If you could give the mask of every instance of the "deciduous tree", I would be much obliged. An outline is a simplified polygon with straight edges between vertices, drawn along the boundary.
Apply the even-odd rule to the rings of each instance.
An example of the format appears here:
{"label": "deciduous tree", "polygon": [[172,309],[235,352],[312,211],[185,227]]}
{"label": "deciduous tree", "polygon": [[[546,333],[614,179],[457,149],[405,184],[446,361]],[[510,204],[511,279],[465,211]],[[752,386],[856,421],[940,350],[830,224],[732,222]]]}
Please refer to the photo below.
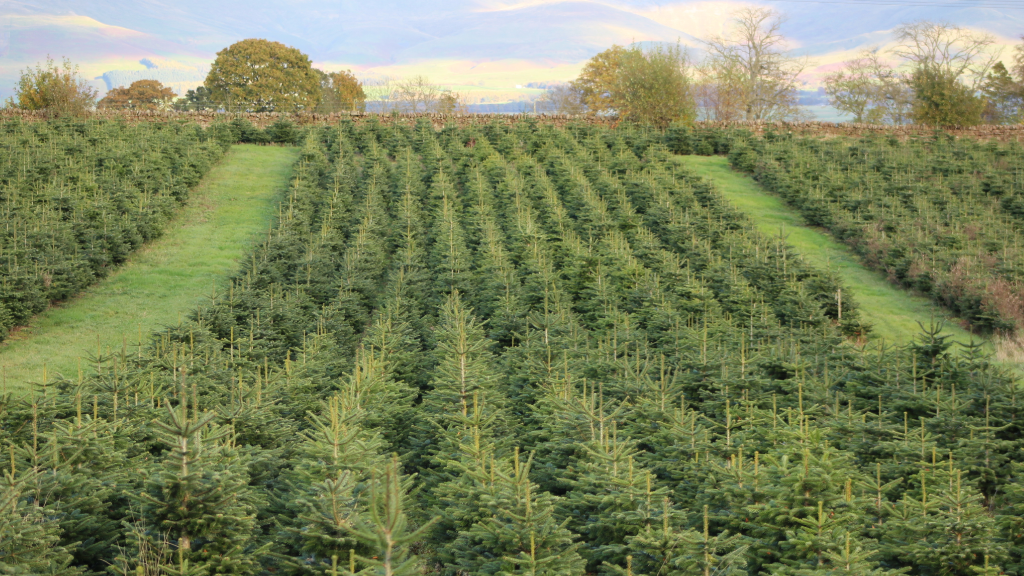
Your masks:
{"label": "deciduous tree", "polygon": [[898,45],[892,53],[909,63],[914,70],[923,69],[939,76],[959,80],[973,92],[979,89],[988,71],[998,60],[998,50],[994,49],[995,37],[990,34],[977,32],[944,22],[919,21],[905,24],[897,28],[895,34]]}
{"label": "deciduous tree", "polygon": [[174,102],[174,109],[181,111],[191,111],[208,110],[216,108],[216,103],[211,100],[211,93],[209,89],[201,85],[194,89],[189,89],[183,97]]}
{"label": "deciduous tree", "polygon": [[98,104],[98,108],[138,110],[151,110],[166,109],[177,96],[170,87],[165,87],[162,83],[156,80],[139,80],[134,82],[127,88],[121,87],[110,90],[107,94]]}
{"label": "deciduous tree", "polygon": [[596,55],[586,63],[578,78],[573,82],[573,86],[581,95],[581,99],[589,114],[596,114],[617,109],[619,105],[615,98],[614,91],[625,48],[616,44],[608,49]]}
{"label": "deciduous tree", "polygon": [[8,99],[7,106],[28,110],[45,110],[50,116],[80,116],[95,105],[97,92],[79,73],[78,65],[72,64],[66,57],[61,65],[56,64],[53,59],[48,57],[45,64],[37,64],[35,69],[28,68],[23,71],[15,90],[14,96]]}
{"label": "deciduous tree", "polygon": [[985,106],[985,101],[974,94],[974,90],[967,86],[951,73],[932,67],[919,67],[914,73],[911,79],[911,85],[914,92],[913,115],[914,123],[938,126],[961,125],[976,125],[981,123],[981,116]]}
{"label": "deciduous tree", "polygon": [[320,98],[320,85],[307,55],[296,49],[280,43],[259,39],[247,39],[236,43],[218,52],[204,85],[210,90],[212,99],[229,111],[273,112],[290,112],[314,109]]}
{"label": "deciduous tree", "polygon": [[738,103],[746,120],[773,120],[790,119],[800,116],[797,104],[797,78],[807,65],[803,59],[790,54],[786,48],[787,40],[780,32],[783,19],[779,13],[767,8],[743,8],[734,13],[734,25],[731,34],[707,38],[704,42],[714,67],[727,77],[738,80],[733,88],[738,90],[740,97]]}
{"label": "deciduous tree", "polygon": [[321,99],[317,108],[318,112],[330,113],[342,111],[364,111],[366,98],[362,83],[355,76],[351,71],[325,72],[314,69],[319,81],[321,92]]}
{"label": "deciduous tree", "polygon": [[586,109],[582,92],[576,84],[572,83],[559,84],[549,88],[545,93],[538,101],[540,111],[561,114],[577,115],[583,113]]}
{"label": "deciduous tree", "polygon": [[913,98],[913,94],[904,73],[896,69],[882,58],[878,50],[867,50],[860,57],[845,63],[842,69],[826,76],[824,81],[826,93],[832,106],[843,112],[854,116],[853,122],[900,124],[909,121]]}
{"label": "deciduous tree", "polygon": [[687,69],[688,67],[685,55],[679,46],[657,46],[645,51],[635,44],[621,53],[619,67],[612,89],[613,97],[620,107],[620,116],[628,120],[664,128],[676,120],[693,121],[696,115]]}

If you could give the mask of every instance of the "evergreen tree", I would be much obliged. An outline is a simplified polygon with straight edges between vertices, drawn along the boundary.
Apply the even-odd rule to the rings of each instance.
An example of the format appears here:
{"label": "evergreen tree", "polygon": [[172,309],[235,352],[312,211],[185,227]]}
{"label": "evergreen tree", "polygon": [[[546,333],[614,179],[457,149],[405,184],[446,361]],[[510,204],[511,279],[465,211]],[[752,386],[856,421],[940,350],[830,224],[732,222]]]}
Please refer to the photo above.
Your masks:
{"label": "evergreen tree", "polygon": [[703,534],[679,528],[677,524],[681,520],[671,509],[669,502],[666,498],[663,504],[662,520],[660,529],[654,529],[650,524],[642,531],[630,539],[625,570],[620,566],[609,565],[615,574],[631,576],[709,576],[713,575],[728,576],[741,576],[746,574],[744,556],[747,546],[741,544],[742,535],[729,535],[727,531],[715,536],[710,536],[707,507],[704,507],[704,525]]}
{"label": "evergreen tree", "polygon": [[454,563],[458,569],[471,574],[529,574],[534,573],[546,576],[571,576],[584,574],[584,562],[577,552],[578,545],[572,542],[577,537],[555,518],[556,497],[546,492],[541,492],[528,478],[532,458],[521,464],[517,450],[511,462],[505,461],[496,469],[492,467],[495,487],[492,494],[481,494],[481,499],[491,512],[491,516],[475,524],[469,530],[459,534],[454,547],[459,556]]}
{"label": "evergreen tree", "polygon": [[190,564],[190,570],[221,574],[253,574],[259,571],[261,555],[267,553],[267,546],[260,543],[254,530],[260,499],[250,486],[246,464],[235,447],[229,429],[208,428],[216,415],[208,413],[201,416],[193,406],[192,414],[183,400],[177,409],[167,402],[165,421],[156,421],[161,440],[167,448],[167,455],[148,472],[145,492],[137,496],[141,515],[129,526],[131,549],[117,560],[123,567],[137,567],[152,573],[162,570],[173,570],[174,566],[165,562],[175,555],[179,568]]}
{"label": "evergreen tree", "polygon": [[359,558],[359,563],[369,565],[366,569],[358,570],[357,574],[388,576],[411,576],[423,573],[418,557],[411,553],[412,545],[421,539],[430,526],[429,522],[415,529],[410,526],[410,520],[405,510],[408,497],[408,481],[401,478],[397,456],[395,456],[386,468],[382,477],[373,476],[370,481],[369,495],[365,510],[360,514],[356,523],[348,530],[367,550],[366,555]]}
{"label": "evergreen tree", "polygon": [[0,488],[0,571],[9,574],[40,574],[60,576],[81,574],[83,570],[71,566],[73,558],[66,548],[60,545],[60,527],[34,499],[35,485],[39,480],[40,473],[29,470],[19,471],[16,465],[12,446],[11,468],[5,471],[3,484]]}
{"label": "evergreen tree", "polygon": [[[440,323],[437,329],[436,367],[430,390],[424,393],[420,411],[421,417],[418,434],[426,454],[437,454],[445,447],[438,444],[428,447],[432,437],[439,441],[445,438],[444,431],[460,429],[462,420],[469,416],[475,399],[483,399],[484,418],[503,413],[505,399],[498,386],[499,380],[491,350],[492,343],[486,338],[482,324],[463,303],[460,293],[456,291],[449,295],[441,311]],[[491,439],[507,443],[513,439],[506,437],[510,430],[501,415],[498,420],[482,432],[491,435]]]}

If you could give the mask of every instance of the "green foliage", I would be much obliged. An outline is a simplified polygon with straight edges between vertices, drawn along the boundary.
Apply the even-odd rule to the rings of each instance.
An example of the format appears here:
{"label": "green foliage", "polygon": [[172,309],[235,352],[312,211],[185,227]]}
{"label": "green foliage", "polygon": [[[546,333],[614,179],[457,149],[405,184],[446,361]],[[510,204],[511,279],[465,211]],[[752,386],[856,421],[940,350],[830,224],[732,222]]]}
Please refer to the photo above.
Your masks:
{"label": "green foliage", "polygon": [[921,67],[914,72],[910,82],[914,95],[912,114],[914,123],[935,126],[968,126],[980,124],[986,101],[974,94],[970,87],[966,86],[955,76],[930,67]]}
{"label": "green foliage", "polygon": [[638,46],[626,48],[621,56],[613,89],[613,97],[618,105],[620,116],[626,120],[664,128],[674,121],[691,122],[696,119],[696,105],[691,93],[686,59],[679,45],[670,47],[659,46],[646,50]]}
{"label": "green foliage", "polygon": [[293,112],[303,110],[312,110],[320,100],[321,94],[319,80],[307,56],[297,49],[280,43],[259,39],[247,39],[235,43],[219,52],[204,83],[210,94],[210,99],[226,110],[243,112]]}
{"label": "green foliage", "polygon": [[875,138],[823,140],[786,138],[773,135],[736,145],[729,162],[743,170],[752,172],[759,183],[797,209],[809,224],[825,228],[854,251],[868,267],[885,273],[890,281],[925,294],[966,320],[973,329],[984,332],[1013,332],[1024,320],[1024,311],[1018,298],[1022,257],[1018,250],[1022,244],[1018,227],[1022,206],[1015,166],[1022,161],[1019,145],[984,144],[968,139],[953,140],[938,132],[935,137],[903,143]]}
{"label": "green foliage", "polygon": [[0,143],[7,161],[0,165],[3,231],[0,235],[0,336],[6,337],[8,330],[46,308],[51,302],[67,300],[98,279],[107,275],[144,243],[161,235],[167,222],[188,199],[190,191],[226,150],[213,132],[186,125],[141,124],[134,126],[104,121],[25,123],[13,121],[2,124]]}
{"label": "green foliage", "polygon": [[[530,122],[454,128],[343,121],[340,125],[266,131],[235,121],[212,129],[219,141],[290,133],[302,146],[273,228],[254,242],[237,275],[179,323],[163,328],[141,344],[91,358],[80,379],[53,378],[19,398],[0,396],[0,445],[14,446],[9,496],[0,517],[43,564],[20,556],[8,562],[24,572],[176,575],[273,573],[294,576],[353,574],[788,574],[986,574],[1021,566],[1018,383],[973,348],[956,355],[935,325],[909,346],[869,348],[850,344],[843,333],[859,313],[835,277],[806,263],[781,236],[761,234],[709,184],[673,163],[661,133],[630,126],[610,129],[583,124],[557,128]],[[849,146],[830,141],[803,160],[822,177],[849,171]],[[783,134],[762,142],[748,137],[735,156],[787,153],[798,145]],[[732,135],[675,130],[672,140],[729,149]],[[1000,150],[949,147],[949,169],[1000,154]],[[993,190],[1014,180],[991,165]],[[986,156],[957,159],[960,149]]]}
{"label": "green foliage", "polygon": [[96,103],[97,91],[89,85],[88,81],[80,76],[78,66],[65,59],[60,66],[48,57],[45,64],[37,64],[35,69],[25,69],[20,76],[14,95],[8,99],[6,105],[24,110],[38,110],[46,112],[50,117],[72,117],[83,116]]}
{"label": "green foliage", "polygon": [[35,491],[32,486],[38,482],[40,473],[31,471],[19,472],[15,466],[12,450],[12,467],[6,471],[0,495],[0,570],[10,574],[34,574],[73,575],[82,573],[80,568],[71,567],[72,557],[59,541],[60,528],[58,523],[47,515],[45,510],[39,507],[32,495]]}
{"label": "green foliage", "polygon": [[190,89],[177,100],[173,104],[173,109],[181,111],[201,111],[216,109],[216,104],[211,98],[211,93],[209,89],[204,86],[199,86],[194,89]]}
{"label": "green foliage", "polygon": [[459,534],[454,544],[457,556],[453,563],[458,569],[471,574],[495,574],[503,576],[517,574],[553,576],[584,575],[584,562],[577,552],[578,544],[573,542],[574,536],[555,516],[555,497],[538,489],[528,478],[532,459],[522,464],[517,450],[511,461],[500,462],[497,466],[492,462],[490,477],[491,489],[481,495],[481,503],[490,514]]}
{"label": "green foliage", "polygon": [[990,124],[1018,123],[1024,110],[1024,87],[1012,77],[1002,62],[997,62],[991,69],[982,85],[981,90],[986,100],[985,109],[982,116],[985,123]]}
{"label": "green foliage", "polygon": [[[171,551],[180,567],[187,562],[195,570],[203,570],[210,573],[247,575],[258,572],[260,556],[267,551],[257,544],[254,535],[259,497],[249,486],[249,475],[245,461],[234,446],[230,429],[206,430],[215,417],[214,413],[189,415],[186,399],[179,409],[167,405],[165,421],[156,421],[160,439],[168,451],[162,462],[154,462],[153,467],[143,473],[147,476],[146,489],[139,495],[138,516],[128,529],[132,552],[118,558],[120,565],[140,567],[147,572],[160,571],[167,559],[155,551]],[[125,575],[133,573],[130,569],[122,569]]]}
{"label": "green foliage", "polygon": [[397,455],[386,469],[382,478],[371,478],[370,493],[365,510],[350,530],[356,539],[364,545],[372,556],[360,558],[361,562],[369,565],[368,569],[360,570],[359,574],[390,576],[410,576],[423,573],[418,558],[410,552],[412,545],[417,542],[430,526],[430,522],[413,530],[405,510],[409,497],[401,479]]}

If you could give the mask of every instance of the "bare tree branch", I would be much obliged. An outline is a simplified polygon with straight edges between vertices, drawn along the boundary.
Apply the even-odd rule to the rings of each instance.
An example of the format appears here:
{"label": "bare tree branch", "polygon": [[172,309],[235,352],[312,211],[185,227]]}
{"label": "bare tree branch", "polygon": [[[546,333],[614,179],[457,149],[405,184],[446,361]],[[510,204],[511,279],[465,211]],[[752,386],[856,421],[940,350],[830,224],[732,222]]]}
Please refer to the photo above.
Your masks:
{"label": "bare tree branch", "polygon": [[740,104],[745,120],[769,120],[794,118],[799,115],[796,98],[797,77],[807,66],[807,59],[791,56],[785,48],[786,38],[781,34],[782,16],[773,10],[765,8],[742,8],[735,13],[734,27],[729,35],[707,38],[704,43],[708,51],[711,68],[735,82],[731,89],[740,91]]}

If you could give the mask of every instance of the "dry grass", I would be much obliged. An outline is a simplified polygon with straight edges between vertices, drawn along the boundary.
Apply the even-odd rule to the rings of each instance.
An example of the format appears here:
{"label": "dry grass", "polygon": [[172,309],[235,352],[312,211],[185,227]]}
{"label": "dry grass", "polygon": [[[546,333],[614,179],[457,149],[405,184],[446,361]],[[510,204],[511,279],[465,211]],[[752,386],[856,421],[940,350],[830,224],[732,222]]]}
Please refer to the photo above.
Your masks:
{"label": "dry grass", "polygon": [[1024,335],[1019,332],[1012,334],[1003,334],[995,335],[992,340],[995,348],[995,359],[1000,362],[1024,365]]}

